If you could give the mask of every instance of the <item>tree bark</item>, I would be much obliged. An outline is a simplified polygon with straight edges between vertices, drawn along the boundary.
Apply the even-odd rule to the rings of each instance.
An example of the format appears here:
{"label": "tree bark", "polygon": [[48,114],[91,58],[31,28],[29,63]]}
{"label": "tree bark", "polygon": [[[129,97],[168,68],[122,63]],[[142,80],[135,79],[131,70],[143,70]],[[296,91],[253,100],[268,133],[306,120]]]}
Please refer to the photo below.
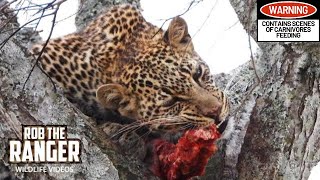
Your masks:
{"label": "tree bark", "polygon": [[[307,179],[311,169],[320,159],[320,84],[319,80],[320,74],[320,43],[306,43],[276,42],[272,43],[262,42],[258,44],[260,48],[260,52],[258,56],[254,58],[255,63],[254,67],[251,61],[235,70],[231,73],[231,77],[226,87],[228,93],[232,104],[232,107],[230,119],[235,120],[235,129],[231,137],[226,144],[225,154],[224,169],[222,175],[224,179],[287,179],[294,180]],[[231,4],[235,10],[244,28],[253,39],[257,40],[257,15],[257,9],[256,0],[244,1],[246,0],[230,0]]]}

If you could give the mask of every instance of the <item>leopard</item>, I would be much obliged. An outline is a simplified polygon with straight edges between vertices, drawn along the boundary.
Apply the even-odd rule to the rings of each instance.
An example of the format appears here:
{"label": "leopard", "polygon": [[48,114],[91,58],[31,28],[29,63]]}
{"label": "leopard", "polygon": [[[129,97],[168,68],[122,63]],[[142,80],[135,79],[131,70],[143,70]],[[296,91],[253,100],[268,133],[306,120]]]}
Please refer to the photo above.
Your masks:
{"label": "leopard", "polygon": [[[40,65],[43,70],[64,92],[68,99],[79,104],[89,110],[91,116],[97,116],[102,113],[114,114],[124,118],[126,123],[132,124],[129,129],[144,127],[153,132],[171,132],[175,133],[194,128],[208,126],[215,123],[218,127],[221,134],[224,130],[227,122],[226,117],[229,111],[229,104],[227,96],[215,84],[209,67],[195,50],[186,21],[180,16],[173,17],[166,31],[146,21],[138,7],[126,4],[110,7],[82,29],[74,33],[50,40],[46,43],[35,44],[31,51],[34,56],[39,58]],[[116,133],[113,126],[122,127],[119,118],[115,118],[112,126],[105,127],[109,133]],[[108,117],[102,115],[102,119]]]}

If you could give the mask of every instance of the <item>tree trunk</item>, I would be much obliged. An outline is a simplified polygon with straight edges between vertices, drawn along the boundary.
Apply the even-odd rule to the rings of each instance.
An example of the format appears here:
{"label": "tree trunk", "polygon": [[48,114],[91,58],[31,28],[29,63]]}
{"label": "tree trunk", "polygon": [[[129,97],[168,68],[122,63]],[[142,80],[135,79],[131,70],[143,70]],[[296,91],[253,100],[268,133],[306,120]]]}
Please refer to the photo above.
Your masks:
{"label": "tree trunk", "polygon": [[[228,93],[232,104],[232,107],[230,119],[235,120],[235,129],[230,140],[226,143],[224,168],[223,175],[224,179],[288,179],[292,180],[307,179],[311,169],[320,159],[320,84],[319,80],[320,74],[320,43],[306,43],[276,42],[272,43],[262,42],[258,44],[260,48],[260,54],[254,58],[255,65],[250,62],[233,71],[232,76],[226,87]],[[257,40],[257,15],[257,8],[256,1],[234,0],[230,1],[245,29],[253,39]]]}

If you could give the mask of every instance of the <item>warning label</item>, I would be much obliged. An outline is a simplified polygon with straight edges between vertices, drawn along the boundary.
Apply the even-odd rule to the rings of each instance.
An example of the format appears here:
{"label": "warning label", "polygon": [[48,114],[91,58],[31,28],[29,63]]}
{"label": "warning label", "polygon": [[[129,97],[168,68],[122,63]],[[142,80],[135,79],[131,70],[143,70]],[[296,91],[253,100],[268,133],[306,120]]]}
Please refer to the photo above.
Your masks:
{"label": "warning label", "polygon": [[318,11],[318,5],[314,5],[313,1],[308,1],[308,3],[303,2],[299,1],[277,1],[275,2],[257,1],[259,10],[258,11],[258,41],[277,41],[275,42],[284,41],[319,41],[319,22],[320,14]]}

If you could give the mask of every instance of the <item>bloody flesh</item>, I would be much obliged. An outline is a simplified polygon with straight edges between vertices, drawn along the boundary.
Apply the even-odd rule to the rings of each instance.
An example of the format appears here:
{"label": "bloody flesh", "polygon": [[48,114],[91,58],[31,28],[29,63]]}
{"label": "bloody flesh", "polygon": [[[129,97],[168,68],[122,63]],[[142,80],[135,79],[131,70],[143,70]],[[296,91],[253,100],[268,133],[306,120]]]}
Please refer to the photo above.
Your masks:
{"label": "bloody flesh", "polygon": [[151,168],[154,174],[163,179],[171,180],[186,179],[204,174],[206,165],[209,159],[217,150],[215,143],[215,141],[221,136],[217,130],[215,125],[211,125],[210,127],[191,130],[186,131],[182,137],[178,141],[176,145],[164,140],[158,139],[153,141],[154,154],[153,155],[153,164]]}

